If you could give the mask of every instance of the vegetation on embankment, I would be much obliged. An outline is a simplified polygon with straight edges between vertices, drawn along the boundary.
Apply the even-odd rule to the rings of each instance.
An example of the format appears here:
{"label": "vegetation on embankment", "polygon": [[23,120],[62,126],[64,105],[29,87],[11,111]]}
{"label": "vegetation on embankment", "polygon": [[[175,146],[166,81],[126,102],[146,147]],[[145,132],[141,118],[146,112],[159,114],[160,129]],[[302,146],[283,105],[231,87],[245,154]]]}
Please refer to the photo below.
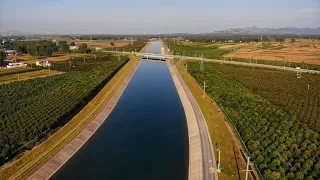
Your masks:
{"label": "vegetation on embankment", "polygon": [[[203,98],[203,92],[202,88],[198,85],[197,81],[188,73],[186,71],[181,63],[177,68],[183,79],[198,103],[205,118],[208,128],[213,147],[213,150],[218,162],[218,154],[217,149],[221,149],[221,173],[218,174],[220,180],[232,180],[230,179],[238,180],[239,178],[238,169],[245,169],[245,163],[240,156],[239,149],[235,142],[236,136],[233,135],[232,131],[227,124],[223,115],[221,111],[217,105],[213,103],[210,97]],[[243,180],[245,177],[245,173],[240,171],[240,175]],[[236,166],[238,162],[238,167]]]}
{"label": "vegetation on embankment", "polygon": [[148,42],[148,40],[141,39],[137,39],[139,40],[133,41],[132,45],[131,43],[127,45],[120,47],[109,47],[105,48],[106,50],[111,51],[125,51],[130,52],[134,51],[135,52],[139,52]]}
{"label": "vegetation on embankment", "polygon": [[31,149],[34,145],[51,131],[67,122],[93,98],[99,91],[113,76],[128,60],[128,56],[119,58],[108,55],[106,56],[98,56],[84,59],[82,58],[77,58],[70,61],[65,61],[57,62],[52,69],[66,73],[43,78],[34,79],[6,84],[0,86],[0,102],[1,106],[0,113],[0,152],[1,150],[0,163],[2,164],[15,156],[24,150]]}
{"label": "vegetation on embankment", "polygon": [[182,56],[193,56],[207,58],[212,59],[216,59],[221,57],[225,54],[229,52],[228,50],[222,49],[217,45],[209,45],[205,44],[195,45],[189,46],[191,45],[184,45],[179,42],[180,41],[170,40],[165,40],[163,41],[167,48],[169,48],[171,53],[175,54],[176,55],[178,54]]}
{"label": "vegetation on embankment", "polygon": [[[188,70],[193,77],[200,83],[206,82],[207,86],[206,91],[225,111],[242,138],[243,142],[247,148],[256,166],[261,172],[264,179],[319,179],[320,175],[320,148],[319,150],[320,135],[299,119],[292,112],[288,112],[286,108],[272,103],[269,96],[276,92],[272,89],[281,89],[290,93],[292,86],[287,83],[284,85],[278,85],[284,80],[281,76],[288,78],[288,75],[281,75],[281,73],[288,73],[283,71],[268,72],[275,75],[270,75],[266,77],[257,75],[261,72],[265,76],[267,72],[261,69],[255,70],[249,68],[245,71],[239,67],[235,67],[228,65],[222,65],[228,67],[221,67],[221,65],[216,63],[205,63],[204,71],[200,71],[200,62],[188,62]],[[298,102],[300,98],[290,98],[288,93],[283,92],[281,100],[287,98],[290,100]],[[273,98],[281,98],[276,93]],[[312,105],[313,108],[317,109],[316,105]],[[315,94],[310,92],[311,97]],[[293,72],[292,77],[296,77]],[[279,76],[281,80],[276,80]],[[267,82],[273,80],[276,82]],[[249,72],[250,70],[256,73]],[[301,86],[304,86],[302,82]]]}

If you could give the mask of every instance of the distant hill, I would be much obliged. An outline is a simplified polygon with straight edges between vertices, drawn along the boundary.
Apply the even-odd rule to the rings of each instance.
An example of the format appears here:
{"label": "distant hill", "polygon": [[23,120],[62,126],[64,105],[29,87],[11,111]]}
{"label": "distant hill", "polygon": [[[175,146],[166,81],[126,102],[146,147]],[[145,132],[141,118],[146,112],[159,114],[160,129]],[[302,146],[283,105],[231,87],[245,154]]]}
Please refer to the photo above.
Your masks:
{"label": "distant hill", "polygon": [[[256,26],[252,26],[254,27],[235,28],[225,29],[227,30],[214,31],[211,33],[201,33],[201,35],[217,35],[215,34],[222,35],[282,35],[320,35],[320,27],[314,28],[297,28],[293,27],[281,28],[260,28]],[[24,32],[13,30],[9,30],[11,31],[0,32],[0,36],[24,36],[45,35],[68,35],[68,33],[64,34],[58,34],[42,33]],[[187,33],[173,33],[169,35],[172,36],[196,36],[200,34],[198,33],[191,34]],[[158,34],[144,34],[142,35],[144,36],[156,35],[157,37],[161,35]],[[98,34],[93,33],[89,35],[98,35]],[[77,35],[87,35],[89,34],[81,34],[81,33]],[[135,34],[135,35],[139,35],[138,36],[143,34]],[[168,34],[161,34],[165,36]],[[114,35],[119,36],[119,35],[114,34]],[[111,35],[113,34],[109,34],[107,35]],[[129,35],[131,34],[126,34]]]}
{"label": "distant hill", "polygon": [[213,34],[243,34],[264,35],[271,34],[269,35],[278,34],[289,34],[300,35],[298,34],[305,35],[320,35],[320,27],[316,28],[289,28],[291,27],[285,28],[260,28],[255,26],[253,27],[237,28],[233,28],[220,31],[214,31]]}

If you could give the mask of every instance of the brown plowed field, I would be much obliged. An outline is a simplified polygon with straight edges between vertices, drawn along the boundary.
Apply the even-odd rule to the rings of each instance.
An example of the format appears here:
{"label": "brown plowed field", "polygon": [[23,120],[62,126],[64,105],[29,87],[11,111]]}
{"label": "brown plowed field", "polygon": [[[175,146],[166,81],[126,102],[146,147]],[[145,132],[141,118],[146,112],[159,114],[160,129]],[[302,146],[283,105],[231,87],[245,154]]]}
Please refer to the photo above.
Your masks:
{"label": "brown plowed field", "polygon": [[221,45],[221,48],[233,49],[235,51],[225,56],[230,57],[247,58],[269,60],[289,61],[294,62],[303,62],[313,64],[320,64],[320,41],[314,40],[314,41],[307,39],[298,40],[294,43],[288,42],[281,43],[275,42],[269,43],[265,43],[261,49],[261,43],[252,44],[242,43],[240,46],[239,44],[227,45],[228,44]]}

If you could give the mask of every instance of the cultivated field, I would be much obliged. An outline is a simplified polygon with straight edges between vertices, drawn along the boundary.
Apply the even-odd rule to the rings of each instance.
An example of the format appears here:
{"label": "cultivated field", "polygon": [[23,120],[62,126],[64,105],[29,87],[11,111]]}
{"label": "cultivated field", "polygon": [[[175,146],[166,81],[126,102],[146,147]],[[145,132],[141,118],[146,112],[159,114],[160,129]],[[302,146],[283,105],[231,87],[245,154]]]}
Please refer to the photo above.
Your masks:
{"label": "cultivated field", "polygon": [[296,117],[296,119],[302,122],[315,131],[320,132],[320,82],[320,76],[317,74],[312,74],[306,73],[302,74],[301,78],[297,78],[296,73],[288,71],[282,71],[271,69],[258,68],[254,69],[244,66],[238,66],[226,65],[224,66],[216,66],[216,70],[223,73],[242,84],[253,92],[265,98],[274,104],[284,108],[288,112]]}
{"label": "cultivated field", "polygon": [[11,74],[0,76],[0,85],[3,84],[5,84],[16,81],[21,81],[30,79],[34,78],[45,77],[54,75],[64,73],[58,71],[50,70],[50,73],[49,70],[37,70],[33,71],[20,73]]}
{"label": "cultivated field", "polygon": [[180,54],[188,56],[199,56],[203,55],[204,58],[215,59],[222,59],[242,62],[264,64],[277,66],[296,67],[300,67],[304,69],[320,70],[320,40],[302,39],[298,39],[294,41],[296,42],[291,42],[291,39],[288,39],[283,42],[243,43],[200,43],[194,42],[178,41],[168,40],[164,41],[167,47],[170,47],[174,52],[174,54]]}
{"label": "cultivated field", "polygon": [[[0,164],[4,163],[25,150],[31,149],[41,138],[38,138],[45,136],[54,129],[63,125],[70,119],[85,105],[92,99],[96,92],[100,90],[128,60],[128,57],[124,56],[119,59],[110,55],[100,55],[96,58],[92,57],[88,58],[86,62],[79,58],[73,60],[73,66],[69,66],[69,61],[61,61],[56,63],[51,69],[66,73],[59,75],[6,84],[0,86],[0,104],[5,104],[0,109],[0,124],[0,134],[6,134],[6,136],[0,136]],[[39,73],[48,73],[48,70],[43,70]],[[0,173],[0,179],[7,179],[1,177],[4,175]]]}
{"label": "cultivated field", "polygon": [[222,44],[220,47],[224,49],[233,50],[232,52],[226,55],[226,57],[235,57],[239,58],[271,60],[281,61],[302,62],[312,64],[320,64],[320,41],[316,40],[302,39],[298,39],[293,43],[286,41],[282,43],[278,42],[269,42],[271,43],[266,42],[261,45],[261,43],[251,44],[246,43],[238,44]]}
{"label": "cultivated field", "polygon": [[28,72],[38,70],[34,68],[24,67],[18,67],[16,68],[8,68],[0,69],[0,77],[6,75],[14,74],[19,73]]}
{"label": "cultivated field", "polygon": [[171,52],[169,53],[172,53],[176,55],[195,56],[199,57],[201,56],[205,58],[209,58],[214,59],[219,58],[228,53],[230,51],[221,48],[216,44],[199,44],[193,45],[190,44],[186,45],[183,43],[170,40],[165,40],[164,42],[167,48],[168,47],[169,48]]}
{"label": "cultivated field", "polygon": [[[115,47],[123,47],[128,45],[131,44],[131,40],[117,40],[113,41],[109,40],[91,40],[93,41],[87,40],[69,40],[68,43],[75,42],[76,45],[78,46],[82,44],[86,44],[90,47],[98,47],[102,48]],[[114,44],[114,46],[111,45],[111,42],[115,43]]]}
{"label": "cultivated field", "polygon": [[46,140],[42,143],[28,152],[21,158],[15,161],[9,165],[0,169],[0,179],[24,179],[29,176],[39,168],[49,159],[53,156],[63,147],[70,141],[85,127],[94,119],[109,101],[116,91],[122,84],[122,83],[132,68],[139,62],[139,58],[130,57],[131,60],[127,63],[119,71],[101,90],[88,104],[65,125]]}
{"label": "cultivated field", "polygon": [[89,54],[73,53],[53,53],[55,54],[51,57],[37,57],[29,55],[10,56],[12,59],[17,59],[17,61],[22,61],[28,64],[35,64],[37,60],[48,60],[49,62],[53,62],[60,61],[69,60],[69,58],[74,58],[79,57],[86,56]]}

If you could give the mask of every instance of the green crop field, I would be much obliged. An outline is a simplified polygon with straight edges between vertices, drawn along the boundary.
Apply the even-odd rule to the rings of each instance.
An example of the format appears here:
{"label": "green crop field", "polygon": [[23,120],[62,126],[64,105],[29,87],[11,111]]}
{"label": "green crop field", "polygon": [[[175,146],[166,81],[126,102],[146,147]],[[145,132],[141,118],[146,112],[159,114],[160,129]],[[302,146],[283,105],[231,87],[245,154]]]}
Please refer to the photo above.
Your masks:
{"label": "green crop field", "polygon": [[216,69],[242,84],[253,92],[265,98],[272,103],[281,107],[291,114],[301,122],[305,123],[310,128],[320,133],[320,76],[315,74],[307,74],[309,73],[302,74],[302,78],[297,78],[296,72],[282,71],[270,69],[254,69],[242,66],[223,66],[217,65]]}
{"label": "green crop field", "polygon": [[13,74],[22,73],[34,71],[39,70],[39,68],[32,68],[26,67],[22,67],[20,68],[12,68],[4,69],[0,69],[0,76],[10,75]]}
{"label": "green crop field", "polygon": [[[320,136],[316,124],[319,128],[319,92],[319,75],[303,74],[301,79],[296,79],[296,74],[284,71],[234,66],[209,63],[204,63],[204,71],[200,71],[200,62],[188,62],[188,71],[201,85],[205,80],[207,85],[206,91],[225,111],[241,137],[249,152],[255,164],[258,168],[265,179],[320,179]],[[307,86],[310,85],[309,91]]]}
{"label": "green crop field", "polygon": [[65,73],[44,78],[32,79],[24,81],[11,83],[0,86],[0,102],[1,106],[0,111],[0,150],[1,154],[0,159],[1,164],[7,160],[6,157],[13,157],[23,150],[32,148],[36,142],[40,140],[42,136],[46,134],[51,130],[62,125],[72,118],[75,114],[91,100],[94,96],[113,76],[129,59],[124,56],[120,58],[108,55],[103,57],[103,55],[84,59],[82,58],[76,58],[69,61],[64,61],[56,62],[52,69],[59,71],[65,72]]}
{"label": "green crop field", "polygon": [[132,45],[130,44],[127,45],[122,47],[111,47],[105,48],[106,50],[113,51],[125,51],[130,52],[134,51],[139,52],[148,42],[147,40],[139,39],[135,41],[134,40]]}
{"label": "green crop field", "polygon": [[176,55],[179,53],[179,55],[192,56],[198,56],[196,57],[202,56],[205,58],[220,58],[225,54],[229,52],[229,51],[224,49],[220,49],[218,45],[209,45],[205,44],[199,45],[183,45],[178,42],[177,42],[170,40],[163,41],[170,50],[172,52]]}

